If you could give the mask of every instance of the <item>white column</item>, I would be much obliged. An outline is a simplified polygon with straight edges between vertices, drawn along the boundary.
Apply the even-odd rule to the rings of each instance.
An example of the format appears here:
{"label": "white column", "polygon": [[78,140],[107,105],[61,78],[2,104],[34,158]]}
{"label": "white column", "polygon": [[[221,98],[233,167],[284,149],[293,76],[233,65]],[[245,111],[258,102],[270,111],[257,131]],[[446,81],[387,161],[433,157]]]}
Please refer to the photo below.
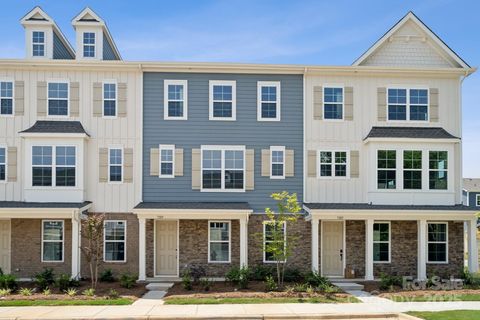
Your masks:
{"label": "white column", "polygon": [[243,266],[247,267],[248,265],[248,222],[247,218],[243,218],[239,220],[240,224],[240,267],[244,267]]}
{"label": "white column", "polygon": [[315,272],[319,272],[319,219],[316,219],[312,218],[311,223],[311,247],[312,253],[311,251],[312,271]]}
{"label": "white column", "polygon": [[418,255],[417,260],[418,265],[417,268],[417,278],[421,280],[427,280],[426,270],[426,266],[427,246],[426,242],[427,238],[427,224],[426,220],[418,220],[417,222],[418,228],[418,232],[417,230],[418,237],[417,241],[418,245],[417,251]]}
{"label": "white column", "polygon": [[146,279],[146,219],[144,218],[139,218],[139,275],[138,280],[141,281],[145,281]]}
{"label": "white column", "polygon": [[472,220],[467,221],[467,230],[468,252],[468,267],[470,272],[474,273],[478,272],[479,268],[478,259],[478,252],[476,234],[477,230],[476,225],[476,219],[472,219]]}
{"label": "white column", "polygon": [[373,227],[374,221],[373,219],[369,219],[365,221],[366,223],[366,236],[365,234],[366,239],[365,244],[366,242],[365,255],[365,280],[374,280],[373,267]]}
{"label": "white column", "polygon": [[80,234],[80,225],[79,218],[75,217],[73,218],[72,219],[72,243],[71,254],[72,261],[71,263],[72,273],[71,277],[76,279],[79,277],[80,269]]}

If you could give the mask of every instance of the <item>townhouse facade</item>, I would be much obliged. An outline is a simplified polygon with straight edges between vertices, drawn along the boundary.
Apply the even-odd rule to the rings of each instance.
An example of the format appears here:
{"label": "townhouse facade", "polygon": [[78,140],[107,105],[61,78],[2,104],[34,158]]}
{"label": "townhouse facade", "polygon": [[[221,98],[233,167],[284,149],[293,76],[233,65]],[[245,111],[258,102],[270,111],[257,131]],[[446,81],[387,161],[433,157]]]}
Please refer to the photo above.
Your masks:
{"label": "townhouse facade", "polygon": [[476,209],[476,210],[480,210],[480,179],[476,178],[464,178],[463,181],[463,187],[462,191],[463,201],[464,205],[469,206]]}
{"label": "townhouse facade", "polygon": [[48,266],[77,278],[89,274],[82,252],[81,221],[89,214],[105,214],[103,268],[137,273],[139,280],[178,279],[184,270],[201,265],[210,277],[221,278],[233,266],[272,265],[272,257],[263,250],[271,227],[264,213],[266,207],[276,208],[269,194],[285,190],[296,194],[305,209],[298,222],[285,225],[284,232],[298,234],[297,248],[287,265],[302,271],[315,270],[328,277],[346,277],[371,280],[383,273],[413,276],[424,280],[428,275],[457,276],[463,267],[465,231],[470,271],[478,271],[475,211],[462,204],[461,81],[475,71],[411,12],[405,16],[351,66],[326,67],[321,66],[203,63],[124,62],[104,21],[88,7],[71,21],[76,33],[74,51],[56,23],[38,6],[21,19],[26,35],[26,59],[0,61],[1,110],[0,125],[0,212],[0,268],[24,279]]}

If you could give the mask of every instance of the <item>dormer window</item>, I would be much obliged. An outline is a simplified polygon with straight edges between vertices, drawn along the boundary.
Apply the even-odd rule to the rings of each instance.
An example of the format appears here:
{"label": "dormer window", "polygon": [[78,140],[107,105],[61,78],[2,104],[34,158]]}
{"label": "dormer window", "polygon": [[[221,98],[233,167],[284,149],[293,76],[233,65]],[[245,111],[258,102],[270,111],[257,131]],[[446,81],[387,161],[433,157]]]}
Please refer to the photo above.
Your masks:
{"label": "dormer window", "polygon": [[45,55],[45,32],[41,31],[33,31],[32,36],[32,55],[35,57],[44,57]]}
{"label": "dormer window", "polygon": [[83,56],[88,58],[89,57],[94,58],[95,56],[95,33],[91,32],[84,32],[83,35]]}

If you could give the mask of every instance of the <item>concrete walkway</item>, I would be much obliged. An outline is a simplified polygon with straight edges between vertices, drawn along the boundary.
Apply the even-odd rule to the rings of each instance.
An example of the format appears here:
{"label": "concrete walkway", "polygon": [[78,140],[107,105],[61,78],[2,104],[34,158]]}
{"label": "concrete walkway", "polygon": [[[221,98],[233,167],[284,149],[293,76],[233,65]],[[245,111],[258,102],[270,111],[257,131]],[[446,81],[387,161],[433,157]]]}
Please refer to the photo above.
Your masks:
{"label": "concrete walkway", "polygon": [[194,318],[199,319],[263,319],[267,318],[272,319],[278,318],[301,319],[331,315],[343,315],[347,316],[364,315],[368,319],[368,315],[389,314],[411,311],[473,310],[480,310],[480,302],[398,302],[384,303],[373,302],[368,303],[322,304],[261,304],[239,305],[190,305],[128,306],[79,306],[57,307],[0,307],[0,319],[178,319]]}

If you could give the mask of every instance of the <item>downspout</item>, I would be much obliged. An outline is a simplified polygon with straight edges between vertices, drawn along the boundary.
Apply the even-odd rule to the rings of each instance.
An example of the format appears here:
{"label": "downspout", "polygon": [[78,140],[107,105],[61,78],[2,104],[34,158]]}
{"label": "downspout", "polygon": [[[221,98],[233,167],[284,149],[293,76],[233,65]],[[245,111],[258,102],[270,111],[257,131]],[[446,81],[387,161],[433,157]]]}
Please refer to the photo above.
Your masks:
{"label": "downspout", "polygon": [[303,146],[303,160],[302,181],[303,194],[302,199],[302,204],[305,203],[306,192],[306,188],[307,174],[306,176],[307,161],[306,154],[307,156],[306,145],[306,89],[306,76],[308,71],[307,67],[304,68],[303,77],[303,126],[302,130]]}

